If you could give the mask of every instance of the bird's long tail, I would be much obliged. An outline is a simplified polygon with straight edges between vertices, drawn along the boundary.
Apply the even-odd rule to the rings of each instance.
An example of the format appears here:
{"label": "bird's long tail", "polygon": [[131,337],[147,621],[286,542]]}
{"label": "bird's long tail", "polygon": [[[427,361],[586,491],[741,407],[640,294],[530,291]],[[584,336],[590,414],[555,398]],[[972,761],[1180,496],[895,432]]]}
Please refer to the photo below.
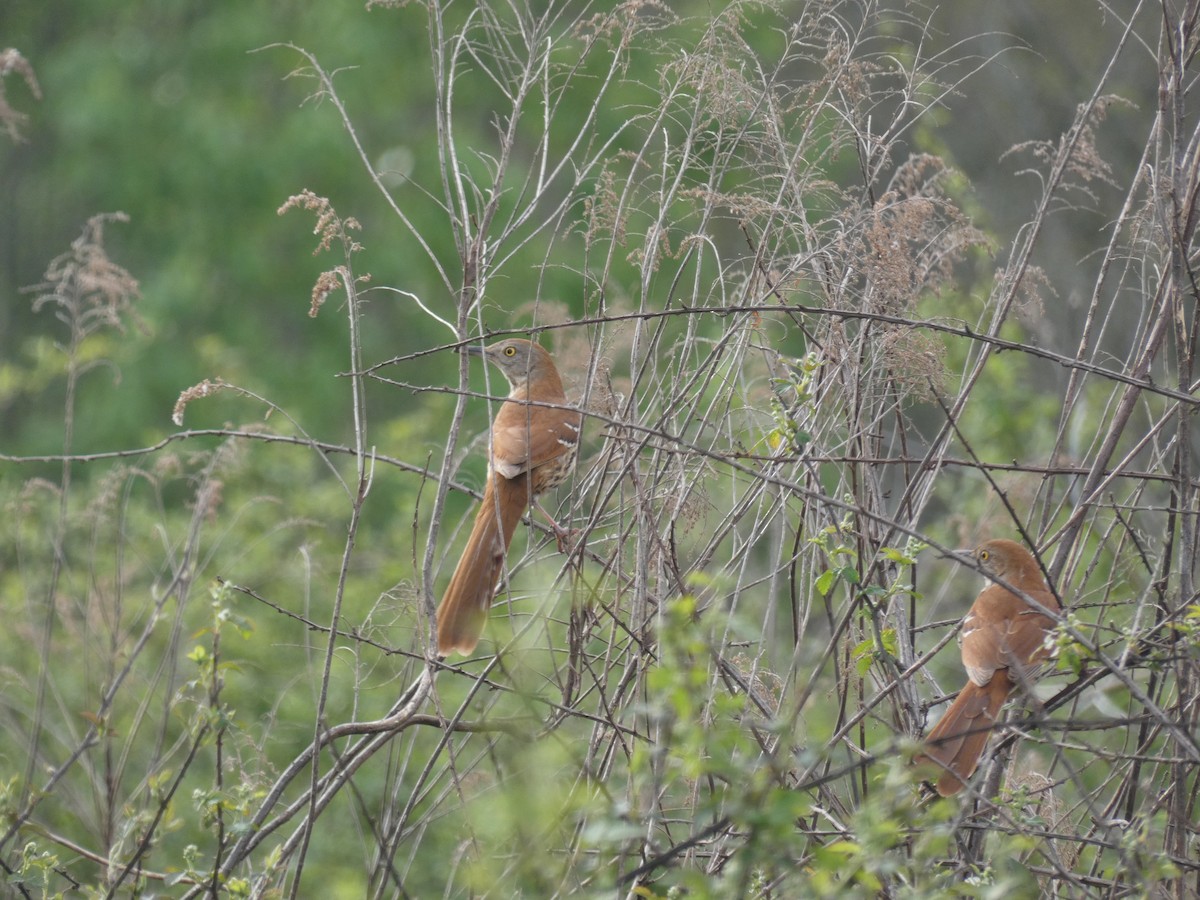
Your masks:
{"label": "bird's long tail", "polygon": [[442,657],[454,652],[466,655],[474,650],[482,633],[497,585],[503,572],[504,559],[516,527],[529,502],[527,475],[522,474],[510,480],[490,473],[468,541],[442,599],[437,612],[438,652]]}
{"label": "bird's long tail", "polygon": [[992,733],[1000,711],[1013,686],[1004,668],[994,673],[989,683],[981,687],[969,681],[925,739],[925,751],[914,760],[915,764],[931,763],[940,768],[941,773],[936,783],[938,795],[949,796],[958,792],[976,769],[980,757]]}

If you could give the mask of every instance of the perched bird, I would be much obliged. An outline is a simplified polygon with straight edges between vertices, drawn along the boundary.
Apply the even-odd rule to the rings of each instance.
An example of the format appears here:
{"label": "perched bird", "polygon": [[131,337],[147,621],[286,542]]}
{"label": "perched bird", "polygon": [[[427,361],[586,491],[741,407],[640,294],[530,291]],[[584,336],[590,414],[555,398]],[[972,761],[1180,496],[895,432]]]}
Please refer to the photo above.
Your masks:
{"label": "perched bird", "polygon": [[466,349],[496,366],[507,380],[511,390],[493,422],[489,470],[481,502],[469,538],[437,611],[438,654],[443,657],[455,652],[468,655],[476,647],[503,570],[505,556],[520,517],[538,495],[555,488],[568,477],[576,455],[581,425],[581,413],[567,407],[561,379],[550,354],[529,340],[508,339],[485,347],[470,345]]}
{"label": "perched bird", "polygon": [[[1048,656],[1044,638],[1054,626],[1054,621],[1028,604],[1022,597],[998,583],[991,583],[979,595],[966,615],[960,639],[962,661],[969,680],[946,712],[926,737],[924,750],[913,762],[937,765],[942,770],[935,787],[940,796],[950,796],[960,790],[973,772],[994,728],[1001,708],[1016,684],[1029,684],[1036,676],[1037,664]],[[1029,596],[1047,610],[1057,613],[1061,605],[1048,589],[1036,559],[1021,545],[1011,540],[999,539],[983,542],[972,555],[989,578],[1001,580]]]}

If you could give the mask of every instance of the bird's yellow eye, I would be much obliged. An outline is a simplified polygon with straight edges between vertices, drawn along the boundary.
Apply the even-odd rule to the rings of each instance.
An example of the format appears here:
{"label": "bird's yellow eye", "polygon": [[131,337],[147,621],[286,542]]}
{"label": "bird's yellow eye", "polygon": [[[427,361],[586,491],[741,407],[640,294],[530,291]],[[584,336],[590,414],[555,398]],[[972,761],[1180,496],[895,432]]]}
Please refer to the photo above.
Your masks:
{"label": "bird's yellow eye", "polygon": [[980,561],[985,561],[990,557],[989,551],[985,550],[981,550],[979,554]]}
{"label": "bird's yellow eye", "polygon": [[509,346],[504,349],[504,354],[510,357],[515,355],[516,351],[514,347]]}

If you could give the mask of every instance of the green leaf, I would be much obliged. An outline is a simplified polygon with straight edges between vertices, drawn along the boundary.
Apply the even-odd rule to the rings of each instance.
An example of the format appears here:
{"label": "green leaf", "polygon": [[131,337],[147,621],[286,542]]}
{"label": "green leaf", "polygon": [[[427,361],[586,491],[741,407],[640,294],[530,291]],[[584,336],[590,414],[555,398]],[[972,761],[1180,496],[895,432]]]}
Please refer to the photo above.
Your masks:
{"label": "green leaf", "polygon": [[815,587],[820,594],[827,595],[831,589],[836,576],[834,570],[827,570],[818,577],[815,583]]}
{"label": "green leaf", "polygon": [[864,677],[869,670],[874,658],[874,642],[868,639],[861,642],[853,648],[852,655],[856,662],[856,671],[860,677]]}
{"label": "green leaf", "polygon": [[910,566],[915,565],[915,560],[901,551],[890,547],[885,547],[880,550],[887,559],[900,565]]}

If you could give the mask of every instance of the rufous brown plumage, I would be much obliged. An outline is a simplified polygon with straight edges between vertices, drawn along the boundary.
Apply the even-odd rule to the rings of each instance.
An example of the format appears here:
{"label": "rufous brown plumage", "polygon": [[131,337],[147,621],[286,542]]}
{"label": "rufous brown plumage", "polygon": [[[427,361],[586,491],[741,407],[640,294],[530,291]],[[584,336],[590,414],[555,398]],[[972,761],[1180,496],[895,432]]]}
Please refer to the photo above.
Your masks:
{"label": "rufous brown plumage", "polygon": [[581,425],[581,413],[568,407],[560,375],[549,353],[529,340],[508,339],[483,348],[472,344],[466,351],[482,356],[499,369],[509,383],[510,393],[498,411],[492,427],[490,466],[482,498],[468,541],[437,611],[438,654],[445,657],[453,652],[469,655],[477,645],[504,567],[504,559],[521,516],[538,495],[555,488],[568,477],[576,455]]}
{"label": "rufous brown plumage", "polygon": [[[1002,707],[1016,684],[1028,685],[1035,678],[1039,663],[1049,655],[1044,638],[1054,626],[1053,620],[1029,604],[1024,598],[998,583],[991,583],[980,593],[965,618],[960,639],[962,661],[969,680],[926,738],[924,752],[915,759],[916,764],[933,764],[941,770],[935,785],[941,797],[959,792],[976,769],[980,757],[994,729]],[[987,577],[998,579],[1023,593],[1051,612],[1059,612],[1060,603],[1048,589],[1035,557],[1023,546],[1011,540],[997,539],[985,542],[972,553]]]}

